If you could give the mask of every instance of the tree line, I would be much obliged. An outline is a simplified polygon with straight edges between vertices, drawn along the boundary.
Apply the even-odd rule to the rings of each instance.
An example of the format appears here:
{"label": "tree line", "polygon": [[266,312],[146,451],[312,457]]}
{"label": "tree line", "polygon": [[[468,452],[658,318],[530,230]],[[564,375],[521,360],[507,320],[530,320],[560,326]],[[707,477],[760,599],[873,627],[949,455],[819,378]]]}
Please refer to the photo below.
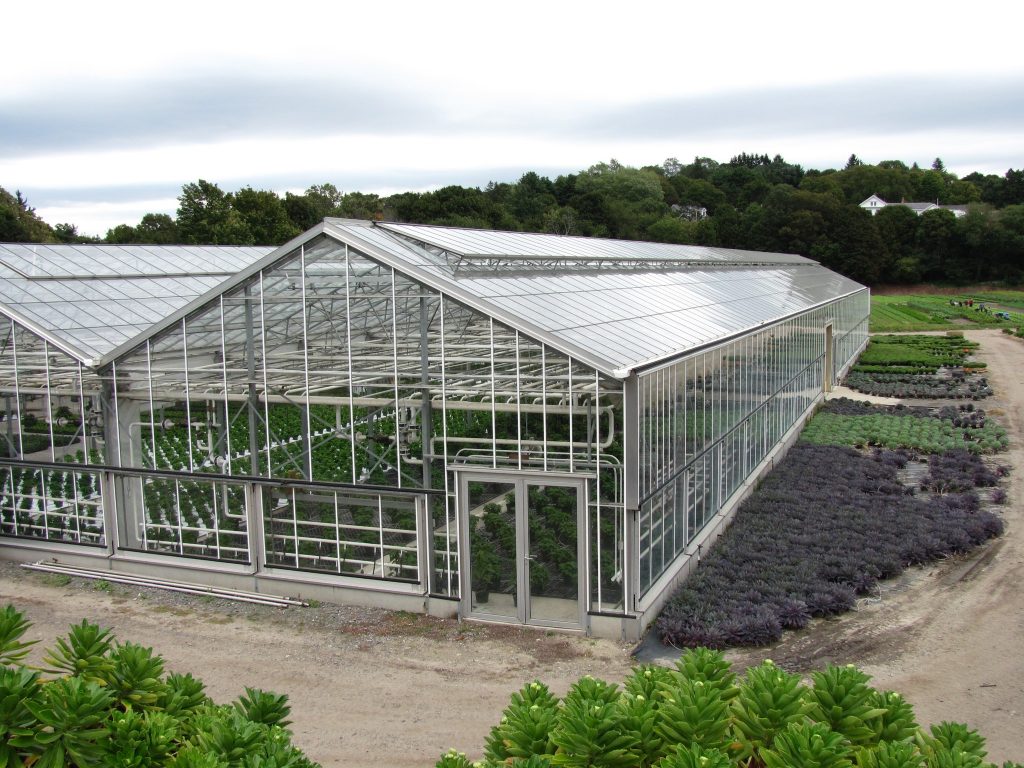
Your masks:
{"label": "tree line", "polygon": [[[702,156],[687,165],[672,157],[660,165],[635,168],[612,161],[552,179],[529,171],[514,183],[491,183],[483,188],[452,185],[428,192],[406,192],[383,197],[371,193],[343,192],[330,183],[311,186],[302,195],[244,188],[231,193],[204,179],[183,186],[176,215],[147,213],[137,225],[122,224],[109,230],[102,240],[80,237],[74,225],[42,223],[20,193],[13,196],[0,188],[0,241],[278,245],[329,216],[505,230],[630,239],[802,254],[868,285],[886,283],[1003,281],[1018,283],[1024,276],[1024,170],[1010,169],[1003,175],[973,173],[961,178],[947,171],[939,158],[927,169],[894,160],[867,165],[852,154],[843,169],[806,170],[777,156],[742,153],[723,164]],[[966,206],[966,216],[940,208],[919,215],[905,206],[887,206],[874,216],[857,205],[874,193],[889,202],[914,201]]]}

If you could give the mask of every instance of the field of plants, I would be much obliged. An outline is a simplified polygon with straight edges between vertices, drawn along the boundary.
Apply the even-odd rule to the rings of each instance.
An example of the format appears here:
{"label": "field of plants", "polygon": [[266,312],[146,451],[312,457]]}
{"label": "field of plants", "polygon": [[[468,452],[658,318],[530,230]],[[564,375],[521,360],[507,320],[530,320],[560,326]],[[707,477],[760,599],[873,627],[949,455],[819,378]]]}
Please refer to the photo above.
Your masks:
{"label": "field of plants", "polygon": [[[622,687],[588,676],[577,681],[560,701],[538,680],[517,691],[485,741],[483,761],[471,762],[464,754],[451,749],[437,761],[436,768],[546,768],[553,766],[628,768],[729,768],[737,766],[772,768],[849,768],[853,765],[874,768],[987,768],[984,737],[961,723],[942,722],[925,731],[916,721],[913,709],[897,692],[878,691],[868,685],[869,677],[851,665],[833,666],[812,674],[810,686],[768,661],[749,669],[740,679],[718,651],[695,649],[685,652],[673,668],[645,666],[635,668]],[[1020,768],[1019,764],[1006,762],[1002,768]]]}
{"label": "field of plants", "polygon": [[[1015,326],[1024,323],[1024,292],[1010,291],[994,291],[966,294],[944,295],[872,295],[871,300],[871,311],[869,326],[872,333],[949,330],[968,326],[993,327]],[[1002,318],[995,313],[1005,311],[1010,319]]]}
{"label": "field of plants", "polygon": [[977,373],[985,367],[984,363],[969,359],[971,354],[978,347],[977,343],[966,341],[958,331],[942,336],[910,335],[881,335],[872,337],[867,347],[846,378],[845,383],[848,387],[867,394],[900,398],[981,400],[993,394],[986,378]]}
{"label": "field of plants", "polygon": [[1006,450],[1008,443],[1005,430],[993,421],[986,418],[984,410],[963,408],[919,409],[863,406],[857,401],[838,399],[829,402],[807,425],[802,434],[802,440],[816,444],[853,446],[857,448],[878,447],[893,449],[903,448],[925,453],[935,454],[962,449],[975,454],[994,453]]}
{"label": "field of plants", "polygon": [[909,462],[908,452],[879,449],[866,453],[852,448],[800,442],[741,507],[731,526],[702,560],[699,568],[672,597],[655,626],[664,643],[679,647],[765,646],[779,640],[784,629],[802,629],[812,618],[835,615],[852,609],[858,596],[872,593],[878,580],[894,577],[907,567],[968,551],[1003,531],[1002,518],[982,507],[978,488],[993,489],[999,478],[978,455],[961,450],[944,453],[939,461],[930,462],[923,487],[950,491],[936,495],[902,484],[899,471]]}
{"label": "field of plants", "polygon": [[251,688],[229,705],[217,705],[205,694],[203,682],[187,673],[164,673],[164,660],[150,649],[130,642],[117,643],[110,631],[84,620],[45,653],[42,670],[23,663],[35,641],[22,640],[30,625],[12,604],[0,610],[0,766],[49,768],[97,766],[199,768],[318,768],[290,740],[287,697]]}

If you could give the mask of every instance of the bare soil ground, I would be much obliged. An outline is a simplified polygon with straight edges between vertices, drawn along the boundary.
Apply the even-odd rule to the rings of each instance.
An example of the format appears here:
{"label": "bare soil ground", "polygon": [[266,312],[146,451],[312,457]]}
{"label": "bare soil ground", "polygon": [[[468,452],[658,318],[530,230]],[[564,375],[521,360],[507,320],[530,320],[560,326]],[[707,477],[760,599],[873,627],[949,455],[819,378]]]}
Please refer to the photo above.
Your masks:
{"label": "bare soil ground", "polygon": [[[0,562],[0,603],[13,602],[35,623],[30,634],[46,647],[84,617],[113,628],[119,638],[151,646],[166,659],[169,670],[189,671],[203,679],[216,701],[229,701],[250,685],[290,695],[295,743],[326,766],[431,766],[448,746],[476,755],[512,691],[534,678],[544,680],[559,694],[584,673],[620,682],[632,666],[628,648],[608,641],[500,627],[490,627],[353,607],[322,605],[306,609],[277,609],[160,592],[61,580]],[[922,724],[955,719],[979,728],[988,740],[990,761],[1024,758],[1024,474],[1024,343],[995,331],[971,331],[966,335],[982,343],[981,359],[987,362],[996,397],[981,405],[1006,426],[1011,438],[1011,451],[999,460],[1017,469],[1010,477],[1006,535],[976,554],[908,572],[842,618],[820,622],[766,650],[729,653],[739,668],[769,657],[788,669],[807,672],[831,662],[856,664],[873,676],[875,685],[901,691],[914,705]]]}
{"label": "bare soil ground", "polygon": [[295,744],[325,766],[431,766],[450,746],[477,756],[490,727],[497,723],[512,691],[538,678],[560,695],[583,674],[619,681],[631,670],[630,648],[610,641],[506,627],[463,623],[412,614],[334,605],[280,609],[81,580],[66,581],[53,575],[27,571],[9,562],[0,562],[0,606],[12,601],[33,623],[29,637],[41,640],[32,659],[38,664],[43,649],[84,617],[112,629],[119,639],[151,646],[166,659],[167,671],[191,672],[206,683],[208,693],[219,703],[236,698],[248,685],[290,696]]}

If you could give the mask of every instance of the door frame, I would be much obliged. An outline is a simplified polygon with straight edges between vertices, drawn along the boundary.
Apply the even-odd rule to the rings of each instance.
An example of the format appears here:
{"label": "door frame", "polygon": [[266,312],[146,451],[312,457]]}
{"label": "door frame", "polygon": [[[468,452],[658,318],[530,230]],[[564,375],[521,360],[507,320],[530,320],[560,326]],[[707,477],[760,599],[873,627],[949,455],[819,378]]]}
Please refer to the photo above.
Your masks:
{"label": "door frame", "polygon": [[[587,630],[589,595],[589,551],[588,476],[574,473],[547,473],[456,467],[459,530],[460,568],[460,617],[485,621],[580,630]],[[530,592],[527,568],[528,541],[528,499],[527,488],[532,485],[558,486],[577,489],[577,529],[578,615],[575,622],[530,619]],[[469,493],[468,486],[470,482],[493,482],[515,485],[516,507],[515,513],[516,535],[516,551],[514,555],[516,566],[517,615],[513,617],[473,609],[471,574],[472,567],[469,534]]]}
{"label": "door frame", "polygon": [[823,390],[826,394],[832,391],[835,384],[833,379],[834,373],[834,326],[832,321],[825,323],[824,330],[824,348],[823,371],[822,379],[823,385]]}

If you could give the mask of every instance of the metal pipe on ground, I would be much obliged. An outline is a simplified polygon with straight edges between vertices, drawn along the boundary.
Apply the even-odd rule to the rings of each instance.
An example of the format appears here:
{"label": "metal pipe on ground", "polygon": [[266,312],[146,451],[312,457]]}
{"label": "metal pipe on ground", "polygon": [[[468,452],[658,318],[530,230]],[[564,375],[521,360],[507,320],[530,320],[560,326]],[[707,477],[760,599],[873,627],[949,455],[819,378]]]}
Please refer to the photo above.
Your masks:
{"label": "metal pipe on ground", "polygon": [[241,602],[246,602],[284,608],[291,607],[307,607],[308,603],[289,597],[283,597],[173,581],[169,580],[144,577],[125,573],[78,568],[60,563],[40,561],[36,563],[23,563],[22,567],[31,570],[61,574],[69,576],[165,590],[188,594],[203,595]]}

